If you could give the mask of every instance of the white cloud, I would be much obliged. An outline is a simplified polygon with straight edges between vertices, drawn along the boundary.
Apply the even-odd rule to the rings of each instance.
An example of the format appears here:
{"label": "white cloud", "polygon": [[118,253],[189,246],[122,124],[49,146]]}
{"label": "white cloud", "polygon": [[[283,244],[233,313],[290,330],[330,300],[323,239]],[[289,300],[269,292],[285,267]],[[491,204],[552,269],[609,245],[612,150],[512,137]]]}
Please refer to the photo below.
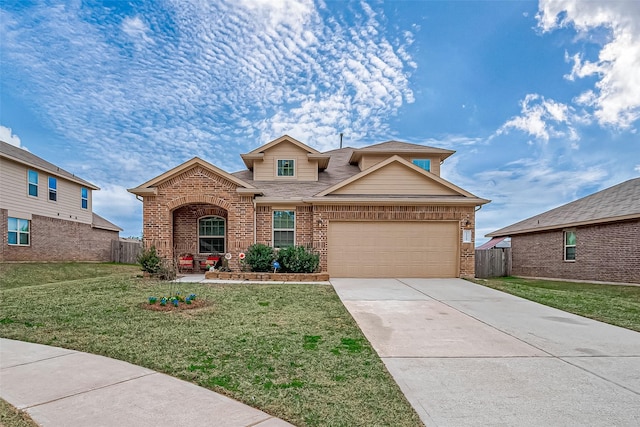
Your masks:
{"label": "white cloud", "polygon": [[408,75],[414,70],[406,47],[414,41],[408,33],[400,40],[386,40],[382,13],[363,3],[345,8],[346,19],[311,1],[228,1],[210,2],[177,0],[151,6],[134,3],[126,17],[106,8],[91,12],[101,15],[88,19],[76,2],[65,7],[35,4],[22,14],[5,13],[0,34],[8,66],[3,72],[11,79],[28,83],[26,97],[34,99],[49,128],[82,147],[84,159],[97,164],[87,178],[131,187],[197,154],[231,171],[243,168],[236,151],[248,150],[286,132],[322,150],[335,147],[339,132],[352,139],[368,136],[370,140],[389,133],[388,121],[404,104],[414,102]]}
{"label": "white cloud", "polygon": [[134,17],[125,17],[122,22],[121,27],[123,32],[124,32],[135,42],[153,43],[153,40],[148,36],[149,31],[148,27],[142,20],[138,15]]}
{"label": "white cloud", "polygon": [[575,100],[580,104],[593,108],[593,112],[599,124],[625,129],[630,128],[640,117],[640,51],[640,1],[590,1],[568,0],[541,0],[537,17],[539,27],[545,32],[552,31],[558,28],[572,26],[581,34],[604,28],[609,30],[610,36],[599,52],[597,61],[585,60],[580,52],[570,56],[573,66],[570,74],[566,76],[569,80],[594,76],[598,79],[593,90],[588,90]]}
{"label": "white cloud", "polygon": [[0,125],[0,140],[20,148],[24,149],[28,151],[27,148],[21,145],[21,139],[17,135],[13,134],[12,129],[4,126]]}
{"label": "white cloud", "polygon": [[538,94],[528,94],[521,102],[521,115],[514,117],[510,119],[497,130],[497,135],[507,133],[512,129],[516,129],[526,133],[540,140],[547,142],[552,137],[556,138],[560,137],[564,137],[574,141],[579,139],[578,134],[572,124],[579,119],[571,107],[565,104],[557,102],[551,99],[546,99],[542,96]]}

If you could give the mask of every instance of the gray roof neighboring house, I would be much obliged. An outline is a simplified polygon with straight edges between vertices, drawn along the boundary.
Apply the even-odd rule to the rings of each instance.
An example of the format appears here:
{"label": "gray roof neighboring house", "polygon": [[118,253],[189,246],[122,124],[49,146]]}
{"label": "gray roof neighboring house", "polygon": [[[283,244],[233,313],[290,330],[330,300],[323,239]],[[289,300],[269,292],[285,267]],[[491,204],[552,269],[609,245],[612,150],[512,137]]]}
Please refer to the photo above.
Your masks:
{"label": "gray roof neighboring house", "polygon": [[485,236],[492,237],[508,236],[569,227],[617,221],[629,219],[640,218],[640,178],[635,178],[548,211],[495,231]]}
{"label": "gray roof neighboring house", "polygon": [[123,231],[123,229],[112,223],[104,218],[100,216],[95,213],[92,213],[92,227],[95,228],[102,229],[110,231],[115,231],[119,232]]}
{"label": "gray roof neighboring house", "polygon": [[0,141],[0,156],[36,169],[51,173],[52,175],[60,177],[87,187],[93,190],[99,190],[99,188],[93,184],[76,176],[33,154],[26,150],[7,143],[3,141]]}

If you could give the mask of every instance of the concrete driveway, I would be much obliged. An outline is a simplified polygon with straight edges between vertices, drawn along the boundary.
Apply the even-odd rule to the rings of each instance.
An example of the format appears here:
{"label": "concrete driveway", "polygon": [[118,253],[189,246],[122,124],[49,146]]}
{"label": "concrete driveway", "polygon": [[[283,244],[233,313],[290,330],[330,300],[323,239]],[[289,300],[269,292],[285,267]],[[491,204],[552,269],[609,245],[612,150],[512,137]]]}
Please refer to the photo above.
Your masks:
{"label": "concrete driveway", "polygon": [[435,426],[640,426],[640,333],[594,321],[535,303],[459,279],[331,279],[334,288],[426,425]]}

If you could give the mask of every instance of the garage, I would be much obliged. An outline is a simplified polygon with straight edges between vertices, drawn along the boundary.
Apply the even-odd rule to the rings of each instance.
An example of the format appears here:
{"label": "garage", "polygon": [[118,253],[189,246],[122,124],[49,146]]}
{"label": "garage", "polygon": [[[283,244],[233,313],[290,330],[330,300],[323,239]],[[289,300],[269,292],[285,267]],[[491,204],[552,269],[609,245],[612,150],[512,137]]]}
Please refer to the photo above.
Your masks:
{"label": "garage", "polygon": [[331,221],[328,228],[328,271],[331,277],[421,277],[430,278],[459,276],[459,225],[457,221],[417,221],[413,222],[371,221]]}

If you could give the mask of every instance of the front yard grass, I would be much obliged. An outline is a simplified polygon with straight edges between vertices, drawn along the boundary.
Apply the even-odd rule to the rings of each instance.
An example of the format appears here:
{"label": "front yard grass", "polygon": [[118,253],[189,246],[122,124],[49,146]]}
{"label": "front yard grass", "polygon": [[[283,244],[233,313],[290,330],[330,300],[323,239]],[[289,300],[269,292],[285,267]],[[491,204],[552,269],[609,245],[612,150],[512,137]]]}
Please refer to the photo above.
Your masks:
{"label": "front yard grass", "polygon": [[[175,376],[229,396],[300,426],[421,426],[421,422],[331,287],[320,285],[271,284],[267,285],[218,285],[157,282],[135,278],[139,271],[134,267],[110,266],[117,274],[94,278],[88,273],[74,280],[46,283],[54,276],[55,264],[47,264],[47,270],[36,279],[21,281],[22,285],[3,286],[0,310],[0,336],[79,350],[122,360]],[[145,310],[139,306],[150,296],[176,293],[193,294],[212,303],[201,309],[169,312]],[[33,276],[30,265],[12,264],[0,268],[0,282],[5,282],[5,277]],[[176,402],[187,407],[189,402]],[[88,269],[96,267],[86,263]]]}
{"label": "front yard grass", "polygon": [[473,279],[474,282],[543,304],[586,317],[640,332],[640,286],[629,286],[583,283],[518,278],[514,277],[499,277],[488,279]]}

